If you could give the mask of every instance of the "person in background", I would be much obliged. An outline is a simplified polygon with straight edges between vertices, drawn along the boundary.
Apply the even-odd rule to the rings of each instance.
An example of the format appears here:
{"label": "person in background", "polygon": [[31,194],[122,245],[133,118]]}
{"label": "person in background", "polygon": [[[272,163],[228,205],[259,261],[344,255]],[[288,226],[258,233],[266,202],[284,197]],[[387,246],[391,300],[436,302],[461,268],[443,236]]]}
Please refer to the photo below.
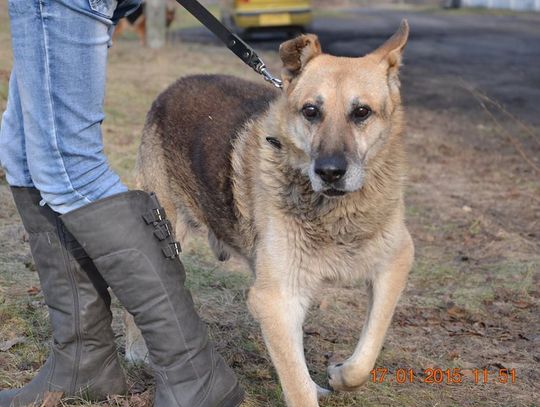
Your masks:
{"label": "person in background", "polygon": [[156,379],[155,405],[161,407],[237,407],[242,401],[243,393],[233,372],[216,352],[208,337],[205,326],[196,313],[189,291],[184,287],[185,273],[179,258],[180,247],[171,234],[171,226],[156,197],[143,191],[129,191],[109,165],[103,151],[101,130],[108,50],[115,21],[139,6],[139,0],[9,0],[13,61],[7,106],[0,126],[0,160],[29,239],[49,313],[53,339],[48,360],[33,380],[21,389],[0,390],[0,407],[24,406],[42,400],[46,392],[63,392],[65,396],[80,396],[94,400],[106,399],[110,395],[127,393],[126,380],[118,359],[111,323],[109,287],[135,319],[145,338]]}

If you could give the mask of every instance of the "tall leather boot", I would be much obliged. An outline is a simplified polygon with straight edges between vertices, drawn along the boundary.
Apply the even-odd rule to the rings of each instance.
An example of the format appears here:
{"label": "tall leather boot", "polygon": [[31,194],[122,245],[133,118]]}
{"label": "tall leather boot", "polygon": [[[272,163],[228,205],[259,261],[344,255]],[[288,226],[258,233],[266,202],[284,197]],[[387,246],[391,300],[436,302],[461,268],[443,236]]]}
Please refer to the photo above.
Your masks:
{"label": "tall leather boot", "polygon": [[184,287],[185,273],[179,258],[180,247],[171,237],[171,226],[155,195],[140,191],[129,191],[90,204],[61,216],[62,221],[84,248],[119,300],[134,317],[135,321],[142,333],[149,351],[150,360],[155,370],[156,382],[155,407],[237,407],[243,399],[243,393],[232,370],[228,367],[209,341],[205,326],[196,313],[190,292]]}
{"label": "tall leather boot", "polygon": [[16,205],[29,236],[31,250],[41,283],[41,288],[48,307],[53,339],[49,358],[34,379],[27,385],[19,389],[5,390],[0,392],[0,407],[11,407],[26,406],[41,401],[46,392],[62,392],[67,396],[76,396],[94,400],[103,400],[108,395],[125,394],[127,390],[124,374],[119,363],[111,324],[110,299],[105,281],[101,277],[90,259],[78,243],[65,228],[58,215],[47,206],[40,206],[41,195],[35,188],[11,188],[12,192]]}

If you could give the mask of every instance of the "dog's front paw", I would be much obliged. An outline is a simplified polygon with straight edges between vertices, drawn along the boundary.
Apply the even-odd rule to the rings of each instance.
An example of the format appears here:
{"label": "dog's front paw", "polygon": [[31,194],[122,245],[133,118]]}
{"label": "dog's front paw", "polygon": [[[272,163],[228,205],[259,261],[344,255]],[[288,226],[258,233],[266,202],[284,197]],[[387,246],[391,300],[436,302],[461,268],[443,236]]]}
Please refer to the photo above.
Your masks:
{"label": "dog's front paw", "polygon": [[337,391],[346,391],[350,392],[359,391],[362,386],[369,378],[369,372],[364,372],[364,369],[359,369],[352,365],[346,362],[329,366],[327,371],[330,388]]}

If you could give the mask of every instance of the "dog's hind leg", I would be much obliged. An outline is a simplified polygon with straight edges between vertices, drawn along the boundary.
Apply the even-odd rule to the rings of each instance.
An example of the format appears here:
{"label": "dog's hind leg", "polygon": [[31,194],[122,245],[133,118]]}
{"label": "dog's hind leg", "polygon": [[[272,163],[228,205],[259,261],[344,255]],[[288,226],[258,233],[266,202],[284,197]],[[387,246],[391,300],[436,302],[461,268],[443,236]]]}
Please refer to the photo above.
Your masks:
{"label": "dog's hind leg", "polygon": [[218,260],[223,262],[229,260],[231,255],[226,246],[221,240],[217,238],[213,232],[209,228],[208,233],[208,239],[210,247],[212,251]]}
{"label": "dog's hind leg", "polygon": [[132,363],[144,363],[148,362],[148,351],[144,340],[142,334],[136,325],[132,316],[126,311],[124,314],[125,338],[126,345],[125,348],[125,356],[126,360]]}
{"label": "dog's hind leg", "polygon": [[357,391],[369,378],[383,344],[384,338],[391,321],[395,308],[401,293],[405,286],[406,280],[413,261],[414,249],[409,233],[405,231],[404,243],[390,261],[386,268],[377,271],[374,277],[368,284],[369,299],[367,320],[362,331],[361,337],[353,355],[343,363],[333,365],[328,368],[329,383],[334,390],[349,391]]}

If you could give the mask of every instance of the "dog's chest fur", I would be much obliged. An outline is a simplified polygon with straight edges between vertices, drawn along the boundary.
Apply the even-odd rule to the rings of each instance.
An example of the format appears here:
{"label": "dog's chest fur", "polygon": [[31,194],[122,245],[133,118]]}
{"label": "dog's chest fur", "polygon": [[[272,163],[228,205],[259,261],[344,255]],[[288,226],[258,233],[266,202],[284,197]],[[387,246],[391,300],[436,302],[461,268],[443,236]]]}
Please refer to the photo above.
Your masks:
{"label": "dog's chest fur", "polygon": [[[373,262],[365,257],[378,256],[373,247],[381,248],[380,241],[392,237],[384,234],[391,234],[392,221],[396,213],[402,209],[401,157],[378,164],[367,178],[364,186],[361,190],[339,198],[328,198],[313,192],[308,176],[288,165],[285,152],[273,149],[267,142],[259,126],[251,125],[235,141],[232,156],[234,201],[238,220],[236,241],[242,241],[246,250],[243,254],[247,257],[253,259],[262,240],[280,240],[288,242],[275,256],[285,256],[284,249],[290,257],[289,264],[296,263],[296,268],[305,268],[323,279],[340,280],[351,277],[350,268],[357,267],[360,260],[365,270],[372,268]],[[268,234],[269,224],[277,225],[272,232]]]}

